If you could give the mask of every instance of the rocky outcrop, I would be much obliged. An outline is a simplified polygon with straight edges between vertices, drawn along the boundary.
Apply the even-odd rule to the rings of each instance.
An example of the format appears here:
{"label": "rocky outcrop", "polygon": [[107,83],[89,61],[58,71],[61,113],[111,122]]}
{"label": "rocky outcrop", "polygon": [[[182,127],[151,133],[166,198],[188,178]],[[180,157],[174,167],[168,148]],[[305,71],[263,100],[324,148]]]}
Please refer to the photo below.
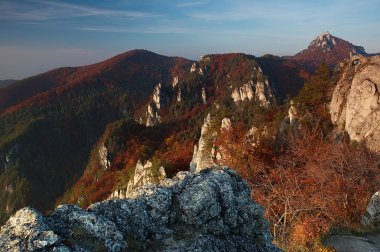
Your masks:
{"label": "rocky outcrop", "polygon": [[197,73],[201,75],[205,74],[204,73],[203,69],[199,67],[198,66],[195,62],[194,62],[191,67],[190,72],[191,73]]}
{"label": "rocky outcrop", "polygon": [[214,139],[215,141],[216,133],[214,128],[213,130],[211,116],[209,113],[204,120],[204,124],[202,126],[201,131],[201,135],[198,142],[198,146],[195,146],[194,149],[193,157],[190,164],[190,171],[192,172],[199,171],[206,167],[211,167],[213,164],[212,153],[211,153]]}
{"label": "rocky outcrop", "polygon": [[343,70],[343,73],[334,91],[330,107],[331,119],[333,123],[337,126],[338,130],[347,132],[351,140],[359,142],[364,142],[369,149],[380,154],[380,92],[380,56],[376,56],[368,58],[361,56],[354,56]]}
{"label": "rocky outcrop", "polygon": [[203,86],[201,93],[202,100],[203,104],[207,104],[207,97],[206,90]]}
{"label": "rocky outcrop", "polygon": [[[163,106],[167,105],[167,104],[169,100],[167,92],[167,86],[166,88],[160,83],[158,83],[155,87],[152,95],[152,99],[151,101],[148,105],[144,116],[139,121],[149,127],[154,126],[160,124],[162,119],[159,113]],[[173,87],[178,84],[178,77],[175,77],[172,84]],[[142,119],[144,118],[145,120]]]}
{"label": "rocky outcrop", "polygon": [[159,83],[155,88],[153,94],[153,101],[155,105],[158,110],[161,108],[161,83]]}
{"label": "rocky outcrop", "polygon": [[221,130],[229,130],[232,126],[231,120],[228,118],[223,118],[221,124]]}
{"label": "rocky outcrop", "polygon": [[268,80],[263,75],[260,69],[256,72],[258,80],[255,82],[251,80],[240,87],[235,88],[231,93],[231,97],[235,103],[245,101],[250,101],[254,99],[263,107],[270,107],[272,103],[273,99],[273,92],[270,85]]}
{"label": "rocky outcrop", "polygon": [[256,86],[255,94],[257,99],[261,106],[266,107],[266,108],[270,107],[271,103],[273,100],[273,95],[268,79],[263,80],[265,81],[259,81],[257,82],[255,88]]}
{"label": "rocky outcrop", "polygon": [[240,87],[239,88],[235,88],[232,92],[231,97],[234,101],[235,103],[238,102],[247,100],[249,101],[253,99],[254,97],[253,85],[253,81],[249,81],[251,82],[246,83]]}
{"label": "rocky outcrop", "polygon": [[190,172],[198,172],[207,167],[211,167],[215,165],[220,163],[222,156],[223,150],[224,150],[223,146],[216,146],[215,141],[217,137],[220,132],[228,130],[232,128],[232,124],[230,118],[223,118],[221,122],[213,119],[209,113],[205,119],[201,131],[201,135],[199,139],[198,144],[194,146],[193,156],[190,165]]}
{"label": "rocky outcrop", "polygon": [[159,116],[158,112],[155,106],[150,104],[149,104],[147,108],[146,115],[146,121],[145,125],[149,127],[158,125],[161,121],[161,116]]}
{"label": "rocky outcrop", "polygon": [[134,189],[147,185],[152,184],[156,184],[167,178],[165,170],[162,166],[158,168],[158,174],[155,174],[152,166],[153,166],[152,162],[148,161],[143,165],[141,161],[139,160],[136,165],[134,175],[132,179],[128,183],[126,189],[120,189],[116,190],[110,195],[109,199],[122,199],[126,198],[131,197]]}
{"label": "rocky outcrop", "polygon": [[290,107],[288,111],[288,116],[290,125],[294,125],[295,124],[298,119],[299,121],[300,114],[293,100],[291,100],[290,103]]}
{"label": "rocky outcrop", "polygon": [[263,217],[263,208],[250,199],[250,191],[246,183],[234,172],[228,169],[213,171],[208,169],[198,173],[182,172],[172,179],[170,186],[148,186],[137,189],[135,199],[109,200],[93,204],[85,211],[74,205],[61,205],[49,216],[44,217],[38,212],[30,208],[24,208],[11,217],[1,229],[0,234],[0,251],[9,251],[139,251],[280,251],[272,242],[267,221]]}
{"label": "rocky outcrop", "polygon": [[378,226],[380,223],[380,191],[377,191],[372,197],[367,207],[366,213],[365,214],[362,218],[362,224],[365,225],[374,225]]}
{"label": "rocky outcrop", "polygon": [[191,73],[195,72],[197,69],[197,64],[195,63],[193,63],[191,67],[190,72]]}
{"label": "rocky outcrop", "polygon": [[100,164],[105,170],[109,168],[110,166],[110,160],[108,158],[108,151],[106,147],[105,147],[103,143],[102,143],[99,148],[98,150],[99,158],[99,162]]}
{"label": "rocky outcrop", "polygon": [[180,77],[176,76],[173,78],[172,85],[173,88],[176,87],[179,82],[179,78]]}

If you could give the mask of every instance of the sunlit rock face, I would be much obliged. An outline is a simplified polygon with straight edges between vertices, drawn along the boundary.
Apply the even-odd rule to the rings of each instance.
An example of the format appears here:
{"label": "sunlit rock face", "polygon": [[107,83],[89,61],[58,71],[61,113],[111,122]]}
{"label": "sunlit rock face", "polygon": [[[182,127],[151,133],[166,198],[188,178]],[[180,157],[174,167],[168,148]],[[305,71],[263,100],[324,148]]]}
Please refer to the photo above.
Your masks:
{"label": "sunlit rock face", "polygon": [[134,189],[151,184],[156,184],[161,182],[166,179],[166,173],[164,167],[159,167],[157,175],[153,169],[153,163],[148,160],[144,165],[139,159],[135,168],[134,176],[129,180],[126,188],[122,188],[118,189],[111,193],[108,199],[122,199],[132,197]]}
{"label": "sunlit rock face", "polygon": [[352,140],[360,142],[364,142],[367,147],[371,150],[378,153],[380,152],[380,89],[380,56],[376,56],[368,58],[359,55],[352,57],[348,65],[344,68],[342,76],[337,85],[334,91],[330,107],[331,119],[340,131],[346,131]]}
{"label": "sunlit rock face", "polygon": [[201,95],[202,99],[202,102],[205,104],[207,104],[207,97],[206,90],[203,86]]}
{"label": "sunlit rock face", "polygon": [[159,116],[157,108],[153,105],[149,104],[147,108],[146,115],[146,123],[145,125],[149,127],[159,125],[161,121],[161,116]]}
{"label": "sunlit rock face", "polygon": [[265,80],[258,80],[256,83],[252,80],[244,84],[240,87],[235,88],[231,93],[231,97],[235,103],[244,101],[248,101],[255,100],[262,106],[267,108],[271,106],[274,100],[273,91],[269,82],[262,74],[261,70],[257,74],[261,77],[259,78]]}
{"label": "sunlit rock face", "polygon": [[296,105],[292,99],[290,102],[290,107],[288,111],[288,116],[290,125],[294,125],[297,120],[299,119],[300,115],[300,114],[296,106]]}
{"label": "sunlit rock face", "polygon": [[93,204],[86,211],[74,205],[61,205],[48,216],[44,216],[39,212],[30,208],[24,208],[15,213],[0,230],[0,251],[249,251],[272,252],[282,251],[273,244],[268,223],[263,217],[264,212],[263,208],[251,199],[251,192],[246,182],[231,169],[220,169],[214,170],[206,169],[198,173],[180,172],[166,185],[152,185],[136,188],[134,198],[125,199],[109,200]]}
{"label": "sunlit rock face", "polygon": [[195,171],[199,171],[207,167],[211,167],[213,164],[212,154],[211,151],[213,143],[214,140],[216,136],[214,131],[212,127],[212,121],[211,116],[209,113],[204,120],[204,124],[202,126],[201,131],[201,135],[198,142],[198,146],[195,146],[194,149],[193,158],[190,164],[190,171],[195,172]]}
{"label": "sunlit rock face", "polygon": [[110,166],[110,160],[108,158],[108,151],[104,144],[101,144],[98,150],[99,156],[100,161],[99,159],[100,164],[103,168],[103,169],[107,170]]}

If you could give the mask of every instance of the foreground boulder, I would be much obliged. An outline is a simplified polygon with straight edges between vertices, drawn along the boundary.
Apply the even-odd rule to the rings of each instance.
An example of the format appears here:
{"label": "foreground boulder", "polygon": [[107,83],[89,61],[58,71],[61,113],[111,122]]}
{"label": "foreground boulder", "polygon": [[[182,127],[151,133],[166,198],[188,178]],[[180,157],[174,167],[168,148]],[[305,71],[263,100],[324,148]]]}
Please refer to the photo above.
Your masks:
{"label": "foreground boulder", "polygon": [[86,211],[74,205],[61,205],[49,216],[44,217],[37,211],[30,208],[19,209],[0,230],[0,251],[139,251],[143,250],[150,251],[281,251],[273,245],[267,221],[263,217],[263,211],[262,207],[250,200],[250,191],[246,183],[234,172],[228,169],[214,171],[207,169],[199,173],[180,172],[173,180],[164,182],[168,186],[158,185],[151,185],[139,188],[135,191],[133,199],[120,199],[104,201],[91,205]]}

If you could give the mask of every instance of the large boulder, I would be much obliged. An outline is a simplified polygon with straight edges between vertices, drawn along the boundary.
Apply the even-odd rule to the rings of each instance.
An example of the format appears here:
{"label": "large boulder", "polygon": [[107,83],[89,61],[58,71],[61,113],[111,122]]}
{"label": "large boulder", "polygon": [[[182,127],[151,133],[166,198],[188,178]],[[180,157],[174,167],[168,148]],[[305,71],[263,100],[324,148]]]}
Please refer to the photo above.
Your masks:
{"label": "large boulder", "polygon": [[367,58],[363,56],[358,55],[353,57],[344,68],[340,79],[334,91],[330,107],[331,119],[340,131],[346,131],[351,139],[358,142],[364,142],[369,149],[380,154],[380,92],[380,56],[375,56]]}
{"label": "large boulder", "polygon": [[229,169],[215,170],[206,169],[199,173],[181,172],[171,180],[165,182],[167,186],[159,185],[149,185],[135,189],[134,198],[126,199],[109,200],[93,204],[85,211],[74,205],[63,205],[59,207],[49,216],[44,217],[34,209],[26,208],[19,211],[0,229],[0,251],[92,251],[96,250],[117,251],[129,250],[148,251],[281,251],[273,244],[267,221],[263,217],[263,208],[250,199],[250,191],[247,185],[236,173]]}

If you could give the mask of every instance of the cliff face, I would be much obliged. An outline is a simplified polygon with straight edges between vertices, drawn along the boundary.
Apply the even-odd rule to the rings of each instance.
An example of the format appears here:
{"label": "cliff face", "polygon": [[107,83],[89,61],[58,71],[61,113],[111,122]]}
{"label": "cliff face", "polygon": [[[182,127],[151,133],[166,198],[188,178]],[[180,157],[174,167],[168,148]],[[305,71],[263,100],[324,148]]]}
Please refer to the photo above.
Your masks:
{"label": "cliff face", "polygon": [[32,251],[36,250],[47,251],[92,251],[100,249],[110,251],[134,250],[159,251],[281,251],[273,245],[267,222],[263,217],[263,209],[256,203],[250,200],[250,191],[246,183],[234,172],[228,169],[214,171],[207,169],[199,173],[181,172],[171,180],[165,182],[170,186],[154,185],[142,187],[135,190],[135,197],[131,199],[108,200],[91,205],[86,211],[74,205],[61,205],[51,214],[45,217],[36,210],[29,208],[22,209],[12,216],[0,230],[0,251]]}
{"label": "cliff face", "polygon": [[334,91],[330,107],[331,118],[333,123],[337,126],[340,131],[346,131],[352,140],[359,142],[364,142],[369,149],[375,152],[380,152],[380,92],[380,56],[376,56],[368,58],[361,56],[353,56],[343,70],[343,73]]}
{"label": "cliff face", "polygon": [[268,79],[263,75],[260,67],[254,69],[252,76],[256,75],[257,81],[255,84],[253,80],[251,80],[244,84],[240,87],[236,88],[232,91],[231,96],[235,103],[248,100],[249,101],[253,100],[257,101],[260,105],[267,108],[273,105],[273,101],[275,100],[273,93],[273,88],[269,83]]}

